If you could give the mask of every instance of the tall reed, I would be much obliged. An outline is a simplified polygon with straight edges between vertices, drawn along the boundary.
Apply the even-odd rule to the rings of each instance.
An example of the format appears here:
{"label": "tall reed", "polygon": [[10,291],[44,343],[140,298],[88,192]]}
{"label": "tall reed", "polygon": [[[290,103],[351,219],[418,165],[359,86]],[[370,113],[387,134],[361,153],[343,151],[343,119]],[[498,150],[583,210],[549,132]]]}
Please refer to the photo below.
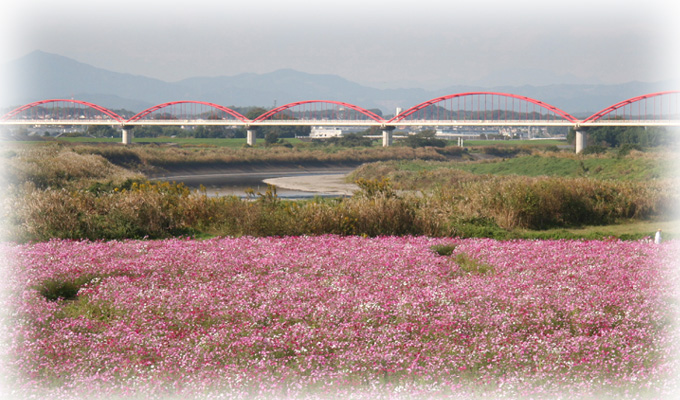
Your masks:
{"label": "tall reed", "polygon": [[[233,197],[210,197],[203,191],[191,191],[182,185],[144,182],[139,175],[108,161],[107,157],[117,157],[121,163],[139,159],[141,163],[155,149],[103,150],[97,155],[83,147],[77,151],[60,145],[6,152],[4,159],[10,175],[5,198],[6,229],[10,239],[21,241],[38,241],[60,238],[118,239],[202,234],[240,236],[278,236],[328,233],[346,235],[421,235],[436,236],[459,235],[494,235],[497,230],[509,231],[520,228],[538,229],[612,223],[622,219],[671,218],[680,202],[676,182],[659,180],[641,181],[623,181],[574,178],[477,175],[458,170],[438,168],[435,164],[414,172],[403,171],[405,178],[396,185],[389,179],[357,179],[361,190],[351,198],[302,201],[286,201],[279,199],[273,187],[248,199]],[[383,163],[362,167],[356,176],[366,176],[369,169],[400,179]],[[436,189],[409,193],[395,190],[408,187],[415,182]],[[392,153],[406,152],[413,156],[420,149],[403,148]],[[247,154],[263,156],[252,149],[242,149],[241,160]],[[166,153],[167,157],[179,156],[186,148]]]}
{"label": "tall reed", "polygon": [[507,230],[519,228],[541,229],[589,224],[603,224],[629,218],[640,219],[670,215],[678,199],[677,194],[660,186],[578,179],[509,177],[489,177],[488,179],[464,181],[422,196],[412,194],[398,195],[391,189],[372,191],[365,188],[353,197],[344,199],[317,199],[309,201],[282,201],[272,190],[249,199],[233,197],[210,197],[199,191],[191,192],[185,186],[166,183],[133,183],[129,190],[116,188],[107,192],[59,189],[39,189],[27,184],[12,198],[13,216],[10,226],[14,240],[47,240],[51,238],[76,238],[109,239],[150,237],[154,238],[201,233],[220,235],[284,236],[306,234],[379,235],[419,235],[440,236],[461,234],[462,225],[492,225]]}

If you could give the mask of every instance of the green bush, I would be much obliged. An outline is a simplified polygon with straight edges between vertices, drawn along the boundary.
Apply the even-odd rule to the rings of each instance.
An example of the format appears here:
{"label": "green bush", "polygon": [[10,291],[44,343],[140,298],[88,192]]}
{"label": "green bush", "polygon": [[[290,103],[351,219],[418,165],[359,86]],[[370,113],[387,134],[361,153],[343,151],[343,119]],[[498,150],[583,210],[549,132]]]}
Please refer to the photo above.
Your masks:
{"label": "green bush", "polygon": [[73,300],[77,298],[77,294],[82,286],[91,281],[92,276],[82,276],[75,278],[53,278],[45,281],[34,287],[46,299],[50,301],[65,300]]}
{"label": "green bush", "polygon": [[499,227],[493,219],[486,217],[473,218],[475,217],[466,219],[456,218],[452,221],[450,230],[452,235],[463,238],[484,237],[502,240],[508,239],[510,234],[508,230]]}
{"label": "green bush", "polygon": [[519,154],[531,154],[532,150],[530,148],[514,146],[484,146],[479,148],[479,151],[484,154],[491,155],[499,157],[513,157]]}
{"label": "green bush", "polygon": [[477,274],[479,275],[492,274],[495,272],[495,268],[492,266],[472,257],[466,253],[459,253],[454,256],[455,263],[459,266],[458,274]]}
{"label": "green bush", "polygon": [[620,146],[617,152],[617,157],[621,158],[626,156],[630,154],[632,150],[639,151],[643,151],[643,147],[638,144],[626,143]]}
{"label": "green bush", "polygon": [[450,256],[454,253],[453,252],[457,247],[457,245],[436,245],[431,248],[435,253],[436,253],[441,256]]}
{"label": "green bush", "polygon": [[581,153],[582,155],[597,154],[601,154],[605,153],[608,149],[604,146],[600,145],[588,145],[583,149]]}

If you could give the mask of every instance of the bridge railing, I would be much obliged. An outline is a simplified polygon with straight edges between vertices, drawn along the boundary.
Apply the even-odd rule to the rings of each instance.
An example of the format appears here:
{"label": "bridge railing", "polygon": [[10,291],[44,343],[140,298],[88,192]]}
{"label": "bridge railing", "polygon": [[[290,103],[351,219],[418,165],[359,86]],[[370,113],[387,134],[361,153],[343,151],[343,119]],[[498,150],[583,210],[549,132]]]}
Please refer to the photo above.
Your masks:
{"label": "bridge railing", "polygon": [[406,127],[421,126],[425,127],[446,126],[486,126],[490,127],[495,126],[511,126],[515,127],[532,126],[564,126],[569,127],[574,126],[573,122],[562,120],[482,120],[484,119],[476,120],[472,119],[462,120],[439,120],[417,119],[407,119],[396,122],[387,123],[391,126],[400,127]]}
{"label": "bridge railing", "polygon": [[580,122],[582,124],[593,123],[599,121],[610,125],[614,125],[620,121],[628,121],[641,123],[644,121],[664,121],[667,123],[680,120],[680,91],[663,91],[634,97],[612,105],[594,114]]}
{"label": "bridge railing", "polygon": [[104,107],[95,104],[73,99],[54,99],[37,101],[14,109],[0,118],[0,125],[115,125],[124,126],[147,125],[201,125],[258,126],[279,125],[383,127],[419,126],[572,126],[576,128],[591,126],[680,126],[680,91],[667,91],[638,96],[617,103],[581,120],[553,106],[536,99],[507,93],[485,92],[467,92],[438,97],[421,103],[402,112],[390,119],[384,119],[379,113],[351,104],[338,101],[312,100],[291,103],[274,108],[251,120],[238,112],[227,107],[203,101],[177,101],[159,104],[134,115],[120,115]]}
{"label": "bridge railing", "polygon": [[170,123],[180,124],[198,120],[203,121],[237,121],[241,123],[246,123],[250,120],[238,112],[227,107],[212,103],[200,101],[173,101],[154,106],[142,111],[128,119],[126,123],[167,121]]}
{"label": "bridge railing", "polygon": [[443,96],[425,101],[410,108],[400,113],[387,122],[396,124],[402,121],[417,120],[476,121],[495,121],[499,124],[512,121],[565,121],[573,123],[578,121],[575,117],[556,107],[532,98],[507,93],[491,92],[468,92]]}
{"label": "bridge railing", "polygon": [[71,99],[50,99],[30,103],[17,108],[4,115],[0,120],[6,122],[13,121],[21,123],[25,123],[29,120],[42,121],[46,120],[59,121],[69,121],[77,125],[76,121],[82,122],[83,120],[96,121],[107,121],[110,123],[122,123],[125,118],[106,108],[95,104],[83,101]]}

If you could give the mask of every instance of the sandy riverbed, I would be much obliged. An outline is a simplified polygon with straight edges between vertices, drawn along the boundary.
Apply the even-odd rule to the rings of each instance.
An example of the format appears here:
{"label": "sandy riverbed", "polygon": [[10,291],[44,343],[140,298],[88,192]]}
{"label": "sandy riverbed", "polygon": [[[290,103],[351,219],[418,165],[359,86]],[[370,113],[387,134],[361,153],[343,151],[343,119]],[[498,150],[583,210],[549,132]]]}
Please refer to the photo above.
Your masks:
{"label": "sandy riverbed", "polygon": [[345,177],[355,168],[347,166],[298,166],[294,168],[287,167],[275,168],[268,167],[252,168],[194,168],[183,168],[156,175],[152,179],[167,181],[181,182],[191,188],[197,188],[204,185],[210,195],[228,195],[244,196],[246,189],[251,188],[259,192],[268,184],[275,185],[278,190],[278,194],[283,197],[296,197],[296,193],[302,194],[302,197],[318,195],[323,196],[350,196],[359,188],[354,184],[345,183]]}
{"label": "sandy riverbed", "polygon": [[353,194],[359,187],[355,184],[345,182],[346,175],[342,174],[332,174],[328,175],[306,175],[283,177],[266,179],[262,182],[273,185],[279,188],[309,192],[321,192],[325,194],[333,195],[348,196]]}

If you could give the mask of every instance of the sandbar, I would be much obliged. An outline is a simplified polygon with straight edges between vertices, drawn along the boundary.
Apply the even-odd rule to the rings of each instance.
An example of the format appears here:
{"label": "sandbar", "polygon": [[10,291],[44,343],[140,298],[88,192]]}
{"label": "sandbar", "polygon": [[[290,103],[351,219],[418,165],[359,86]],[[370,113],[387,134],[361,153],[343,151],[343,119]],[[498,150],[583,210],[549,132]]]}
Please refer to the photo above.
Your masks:
{"label": "sandbar", "polygon": [[266,179],[262,182],[284,189],[311,192],[319,192],[331,195],[350,196],[359,189],[357,185],[352,183],[345,182],[346,174],[322,174],[320,175],[306,175],[282,177]]}

